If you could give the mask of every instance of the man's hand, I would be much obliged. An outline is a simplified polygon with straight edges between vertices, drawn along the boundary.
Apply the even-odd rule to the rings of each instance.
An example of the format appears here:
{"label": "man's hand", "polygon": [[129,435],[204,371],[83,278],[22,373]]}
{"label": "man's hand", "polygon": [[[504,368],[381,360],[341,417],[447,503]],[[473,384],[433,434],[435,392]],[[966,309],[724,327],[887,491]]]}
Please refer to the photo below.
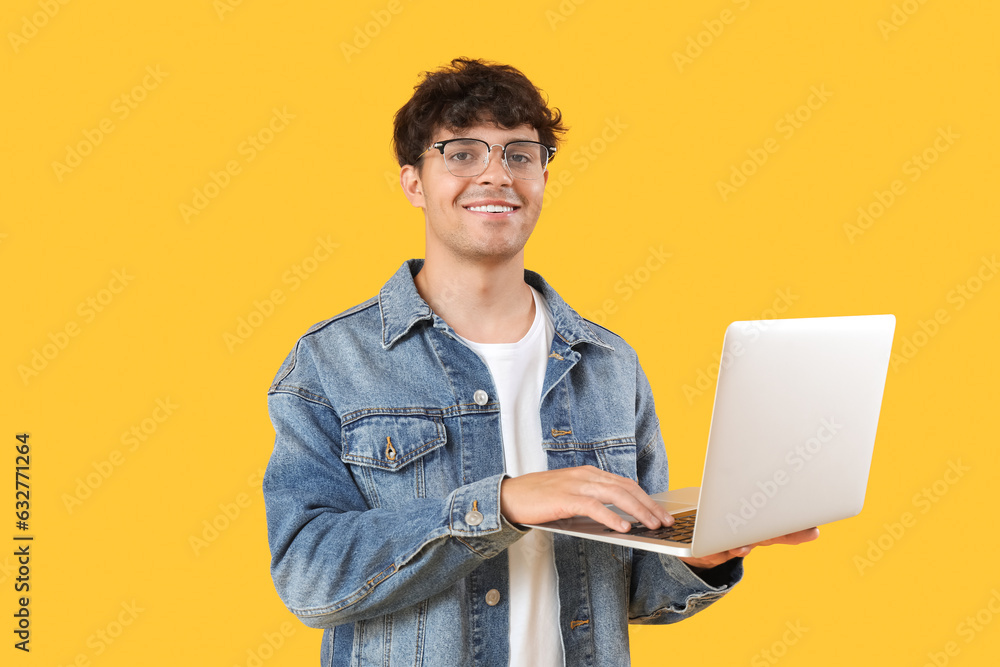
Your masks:
{"label": "man's hand", "polygon": [[527,474],[502,480],[500,494],[501,513],[510,523],[535,524],[578,516],[587,516],[615,531],[628,532],[630,524],[604,505],[611,503],[652,529],[673,525],[674,518],[647,495],[635,481],[606,472],[592,466],[583,466]]}
{"label": "man's hand", "polygon": [[774,538],[750,545],[699,558],[689,557],[678,557],[684,562],[694,568],[708,569],[721,564],[733,558],[745,556],[755,547],[779,544],[795,545],[814,540],[819,536],[819,529],[815,527]]}
{"label": "man's hand", "polygon": [[[647,495],[636,482],[598,469],[591,465],[526,474],[518,477],[505,479],[501,484],[500,498],[501,512],[509,522],[521,524],[536,524],[579,516],[586,516],[618,532],[628,532],[630,524],[604,505],[612,504],[631,515],[651,529],[672,525],[675,519]],[[679,557],[692,568],[710,569],[736,557],[746,556],[754,547],[778,544],[794,545],[814,540],[819,536],[819,528],[812,528],[704,557]]]}

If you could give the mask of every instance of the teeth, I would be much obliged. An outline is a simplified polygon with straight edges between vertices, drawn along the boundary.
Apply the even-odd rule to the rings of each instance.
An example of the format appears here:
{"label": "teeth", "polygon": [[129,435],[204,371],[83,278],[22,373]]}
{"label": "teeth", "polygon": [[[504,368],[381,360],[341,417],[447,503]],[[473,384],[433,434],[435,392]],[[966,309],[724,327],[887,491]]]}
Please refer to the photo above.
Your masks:
{"label": "teeth", "polygon": [[492,213],[509,212],[514,210],[515,207],[494,205],[486,205],[484,206],[479,206],[469,207],[468,210],[479,212],[487,212]]}

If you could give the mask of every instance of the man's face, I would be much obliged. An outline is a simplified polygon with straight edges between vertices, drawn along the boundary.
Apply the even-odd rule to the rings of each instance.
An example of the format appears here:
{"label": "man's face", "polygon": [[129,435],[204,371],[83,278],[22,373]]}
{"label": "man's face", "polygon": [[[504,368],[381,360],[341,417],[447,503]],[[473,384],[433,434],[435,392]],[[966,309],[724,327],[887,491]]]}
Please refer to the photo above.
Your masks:
{"label": "man's face", "polygon": [[[401,170],[401,184],[410,203],[424,209],[426,223],[427,258],[447,256],[461,262],[487,262],[506,261],[520,254],[539,217],[548,171],[539,179],[527,180],[513,178],[503,165],[501,148],[494,145],[488,167],[477,177],[456,177],[449,173],[440,152],[434,149],[424,154],[420,170],[409,164]],[[471,138],[502,146],[514,140],[538,140],[538,132],[528,125],[504,130],[488,123],[455,132],[440,129],[432,135],[432,142],[456,138]],[[512,208],[501,212],[487,212],[484,207],[490,204]]]}

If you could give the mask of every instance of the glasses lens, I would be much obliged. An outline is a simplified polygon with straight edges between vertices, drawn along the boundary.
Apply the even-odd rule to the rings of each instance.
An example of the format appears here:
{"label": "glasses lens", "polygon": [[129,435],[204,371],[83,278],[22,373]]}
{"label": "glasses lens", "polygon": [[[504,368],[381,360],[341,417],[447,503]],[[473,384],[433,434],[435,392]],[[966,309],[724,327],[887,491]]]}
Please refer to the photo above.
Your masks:
{"label": "glasses lens", "polygon": [[541,178],[547,165],[548,152],[540,143],[532,142],[515,142],[506,147],[506,160],[511,172],[515,177],[525,179],[534,179]]}
{"label": "glasses lens", "polygon": [[476,140],[458,140],[447,143],[444,148],[444,159],[449,172],[454,175],[462,177],[479,175],[483,171],[488,151],[487,143]]}

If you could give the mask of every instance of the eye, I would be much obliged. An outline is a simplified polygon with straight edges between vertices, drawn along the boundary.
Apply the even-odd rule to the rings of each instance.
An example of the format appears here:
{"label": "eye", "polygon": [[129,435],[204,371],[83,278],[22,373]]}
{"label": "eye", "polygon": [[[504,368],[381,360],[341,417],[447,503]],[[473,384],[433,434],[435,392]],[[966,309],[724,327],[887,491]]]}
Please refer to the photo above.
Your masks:
{"label": "eye", "polygon": [[543,164],[541,151],[542,149],[541,145],[531,142],[516,142],[507,146],[506,153],[508,164],[512,167],[516,166],[520,168],[533,168],[537,165]]}
{"label": "eye", "polygon": [[458,165],[464,163],[472,163],[484,160],[486,149],[484,145],[472,140],[458,140],[447,144],[445,151],[445,157],[448,163]]}

